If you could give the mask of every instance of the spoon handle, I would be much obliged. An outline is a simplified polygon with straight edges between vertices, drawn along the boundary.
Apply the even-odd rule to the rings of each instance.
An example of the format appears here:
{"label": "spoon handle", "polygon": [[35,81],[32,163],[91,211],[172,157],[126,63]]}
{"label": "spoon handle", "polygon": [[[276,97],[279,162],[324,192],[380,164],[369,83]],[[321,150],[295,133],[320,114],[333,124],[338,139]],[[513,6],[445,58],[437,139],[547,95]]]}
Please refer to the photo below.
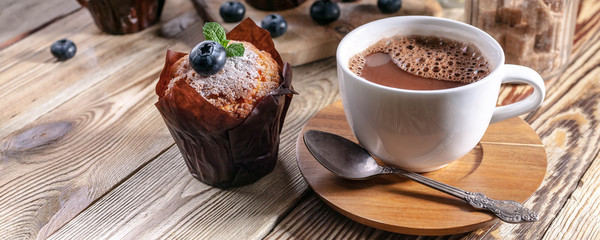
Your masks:
{"label": "spoon handle", "polygon": [[384,166],[382,170],[381,174],[386,174],[390,173],[399,174],[417,182],[456,197],[462,199],[475,208],[489,211],[505,222],[514,223],[533,222],[539,219],[537,214],[531,210],[525,207],[520,203],[510,200],[506,200],[502,201],[491,199],[481,193],[473,193],[433,180],[422,175],[397,168]]}

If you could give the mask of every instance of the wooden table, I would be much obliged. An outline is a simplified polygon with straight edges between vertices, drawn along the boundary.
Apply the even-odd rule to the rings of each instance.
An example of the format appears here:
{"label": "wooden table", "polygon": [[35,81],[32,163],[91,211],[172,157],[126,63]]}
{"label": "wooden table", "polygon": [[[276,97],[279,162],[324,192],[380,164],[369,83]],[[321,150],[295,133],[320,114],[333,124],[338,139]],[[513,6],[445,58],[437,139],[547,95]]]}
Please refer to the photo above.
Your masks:
{"label": "wooden table", "polygon": [[[0,2],[0,161],[0,239],[94,239],[99,238],[130,239],[181,238],[193,239],[362,238],[374,239],[401,238],[417,239],[417,236],[405,236],[374,229],[355,222],[334,211],[317,198],[307,185],[297,168],[294,150],[297,136],[303,124],[322,108],[339,99],[334,58],[330,58],[294,68],[294,86],[301,94],[294,97],[282,134],[279,162],[274,171],[253,185],[225,190],[210,187],[194,179],[188,172],[180,154],[154,105],[157,98],[153,91],[168,48],[186,52],[201,39],[201,22],[187,22],[185,30],[171,38],[159,37],[156,33],[168,20],[196,14],[189,0],[168,0],[160,24],[140,33],[123,36],[112,36],[99,32],[87,11],[78,6],[75,0],[9,0]],[[580,7],[572,59],[562,75],[547,80],[547,98],[540,109],[524,117],[542,138],[548,155],[548,172],[542,185],[525,204],[541,214],[540,222],[521,225],[500,223],[469,233],[441,238],[591,239],[600,237],[600,192],[597,187],[600,177],[600,1],[583,0]],[[65,62],[56,62],[49,52],[49,44],[65,36],[77,43],[78,51],[75,58]],[[528,94],[529,87],[507,86],[501,92],[500,103],[512,102]]]}

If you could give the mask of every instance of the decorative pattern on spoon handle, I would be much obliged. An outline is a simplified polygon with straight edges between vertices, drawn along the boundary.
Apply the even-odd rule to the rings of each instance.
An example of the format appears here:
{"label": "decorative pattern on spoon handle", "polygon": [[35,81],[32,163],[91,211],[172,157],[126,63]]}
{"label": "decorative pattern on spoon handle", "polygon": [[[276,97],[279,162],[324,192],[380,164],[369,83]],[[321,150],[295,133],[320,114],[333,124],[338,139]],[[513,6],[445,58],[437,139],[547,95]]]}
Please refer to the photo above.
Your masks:
{"label": "decorative pattern on spoon handle", "polygon": [[381,173],[379,174],[399,174],[399,169],[395,168],[396,167],[385,166],[381,166]]}
{"label": "decorative pattern on spoon handle", "polygon": [[472,206],[478,209],[486,210],[494,214],[503,221],[511,223],[520,223],[537,221],[539,218],[537,214],[516,201],[506,200],[502,201],[491,199],[481,193],[472,193],[431,179],[419,174],[392,167],[384,166],[382,168],[382,174],[393,173],[402,175],[408,178],[425,185],[462,199],[464,200]]}
{"label": "decorative pattern on spoon handle", "polygon": [[468,192],[464,199],[472,206],[479,209],[484,209],[490,211],[496,215],[497,217],[506,222],[514,223],[533,222],[538,220],[539,218],[537,214],[531,210],[525,207],[520,203],[510,200],[505,200],[501,201],[488,198],[488,197],[481,193],[474,193]]}

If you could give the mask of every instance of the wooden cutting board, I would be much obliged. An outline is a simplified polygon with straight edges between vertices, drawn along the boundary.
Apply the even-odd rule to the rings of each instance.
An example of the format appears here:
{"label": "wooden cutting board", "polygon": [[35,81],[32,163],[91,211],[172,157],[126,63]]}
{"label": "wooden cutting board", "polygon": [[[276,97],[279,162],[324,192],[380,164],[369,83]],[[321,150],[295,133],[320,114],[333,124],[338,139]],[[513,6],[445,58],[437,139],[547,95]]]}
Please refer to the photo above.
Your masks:
{"label": "wooden cutting board", "polygon": [[[404,0],[401,10],[393,14],[381,14],[376,5],[377,0],[359,0],[352,2],[339,3],[341,14],[339,20],[324,26],[318,25],[310,18],[309,11],[310,5],[315,1],[309,0],[295,8],[276,12],[259,10],[242,1],[246,8],[246,16],[254,20],[259,27],[263,18],[271,13],[277,13],[282,15],[288,23],[288,28],[285,34],[273,39],[276,47],[284,61],[288,62],[295,66],[321,59],[334,56],[338,44],[347,33],[359,26],[378,19],[395,16],[410,15],[419,15],[442,16],[442,8],[436,0]],[[224,23],[219,14],[219,8],[224,1],[210,0],[193,0],[194,5],[200,16],[206,21],[212,21],[219,22],[228,31],[235,27],[238,23]]]}
{"label": "wooden cutting board", "polygon": [[[321,199],[338,212],[360,223],[383,230],[405,234],[422,235],[443,235],[467,232],[493,224],[498,219],[490,213],[476,210],[463,201],[414,182],[402,177],[393,175],[381,176],[367,180],[355,181],[343,179],[330,172],[318,163],[310,153],[303,142],[303,135],[306,130],[313,129],[334,133],[357,142],[346,120],[341,102],[339,101],[322,110],[306,124],[297,140],[296,152],[299,169],[310,186]],[[523,203],[534,193],[541,183],[546,173],[547,161],[545,149],[539,137],[525,121],[517,117],[490,125],[481,141],[470,153],[439,170],[422,174],[432,179],[472,192],[479,192],[497,200],[514,200]]]}

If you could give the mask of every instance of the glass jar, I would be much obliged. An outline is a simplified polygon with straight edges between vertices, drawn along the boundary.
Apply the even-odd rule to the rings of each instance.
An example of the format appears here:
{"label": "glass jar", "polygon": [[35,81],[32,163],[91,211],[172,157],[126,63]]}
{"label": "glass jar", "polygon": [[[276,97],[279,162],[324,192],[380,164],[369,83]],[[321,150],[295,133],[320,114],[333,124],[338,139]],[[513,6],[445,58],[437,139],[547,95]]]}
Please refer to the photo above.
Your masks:
{"label": "glass jar", "polygon": [[444,9],[445,8],[455,8],[464,7],[465,0],[438,0],[438,1]]}
{"label": "glass jar", "polygon": [[487,32],[498,41],[503,48],[506,56],[506,63],[517,64],[527,66],[535,70],[546,79],[559,74],[567,65],[571,50],[579,0],[465,0],[465,21]]}

